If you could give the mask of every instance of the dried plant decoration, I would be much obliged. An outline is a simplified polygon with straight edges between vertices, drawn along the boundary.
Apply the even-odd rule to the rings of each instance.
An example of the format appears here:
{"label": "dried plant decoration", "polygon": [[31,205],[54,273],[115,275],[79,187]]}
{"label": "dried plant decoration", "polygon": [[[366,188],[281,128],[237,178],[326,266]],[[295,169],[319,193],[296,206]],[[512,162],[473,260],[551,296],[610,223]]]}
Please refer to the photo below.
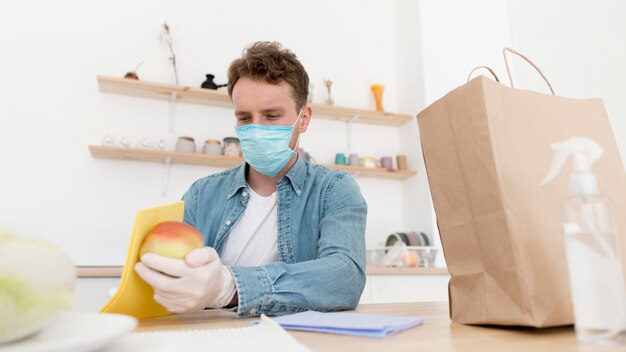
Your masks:
{"label": "dried plant decoration", "polygon": [[174,75],[175,83],[178,87],[179,83],[178,74],[177,70],[176,57],[175,53],[173,49],[173,41],[171,36],[170,29],[166,21],[164,21],[163,28],[160,34],[161,39],[166,43],[170,51],[171,55],[169,59],[173,67],[173,71]]}
{"label": "dried plant decoration", "polygon": [[325,85],[327,90],[328,97],[325,101],[326,104],[328,105],[332,105],[334,104],[334,100],[332,99],[331,90],[333,82],[333,81],[329,79],[325,79],[324,82]]}

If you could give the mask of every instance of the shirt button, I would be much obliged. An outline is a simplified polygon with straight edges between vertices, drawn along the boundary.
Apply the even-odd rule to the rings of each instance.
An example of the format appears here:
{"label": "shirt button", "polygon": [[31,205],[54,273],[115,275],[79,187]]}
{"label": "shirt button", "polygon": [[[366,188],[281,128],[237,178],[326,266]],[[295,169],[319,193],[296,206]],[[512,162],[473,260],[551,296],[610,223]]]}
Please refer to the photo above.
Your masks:
{"label": "shirt button", "polygon": [[243,197],[247,197],[248,195],[248,193],[244,191],[245,192],[242,192]]}
{"label": "shirt button", "polygon": [[257,309],[255,308],[252,308],[252,310],[251,308],[249,312],[251,315],[255,315],[257,313]]}
{"label": "shirt button", "polygon": [[230,222],[232,221],[228,220],[224,223],[228,226],[232,223]]}

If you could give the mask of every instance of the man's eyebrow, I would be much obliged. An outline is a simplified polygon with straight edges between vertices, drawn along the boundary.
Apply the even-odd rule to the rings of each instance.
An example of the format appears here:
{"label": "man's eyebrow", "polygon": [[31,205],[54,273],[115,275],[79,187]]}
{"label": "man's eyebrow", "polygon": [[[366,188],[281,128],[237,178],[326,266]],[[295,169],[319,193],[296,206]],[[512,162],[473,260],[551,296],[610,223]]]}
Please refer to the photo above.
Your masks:
{"label": "man's eyebrow", "polygon": [[235,113],[236,116],[244,116],[251,115],[251,113],[247,111],[243,110],[236,110]]}
{"label": "man's eyebrow", "polygon": [[284,112],[284,108],[280,107],[276,106],[278,107],[269,107],[262,110],[263,113],[270,113],[275,112],[273,113],[280,112]]}

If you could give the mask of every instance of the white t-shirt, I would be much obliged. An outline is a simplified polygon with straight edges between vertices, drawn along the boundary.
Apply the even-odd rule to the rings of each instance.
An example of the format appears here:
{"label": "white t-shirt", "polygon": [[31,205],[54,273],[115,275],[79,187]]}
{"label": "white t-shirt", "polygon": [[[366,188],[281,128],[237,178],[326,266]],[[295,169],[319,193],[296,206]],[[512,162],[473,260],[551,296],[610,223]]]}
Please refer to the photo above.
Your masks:
{"label": "white t-shirt", "polygon": [[268,197],[264,197],[256,193],[248,185],[249,199],[246,208],[240,218],[233,226],[225,241],[221,256],[222,263],[229,266],[242,266],[246,267],[257,266],[278,261],[277,228],[277,193],[275,192]]}

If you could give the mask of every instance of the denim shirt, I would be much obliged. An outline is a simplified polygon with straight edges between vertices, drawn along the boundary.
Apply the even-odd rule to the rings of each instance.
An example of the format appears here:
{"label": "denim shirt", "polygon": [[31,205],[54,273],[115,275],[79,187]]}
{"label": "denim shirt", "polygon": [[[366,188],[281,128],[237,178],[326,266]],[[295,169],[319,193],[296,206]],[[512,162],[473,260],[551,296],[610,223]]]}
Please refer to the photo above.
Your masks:
{"label": "denim shirt", "polygon": [[[277,181],[278,251],[279,262],[253,267],[230,267],[236,283],[239,302],[237,309],[238,317],[248,317],[260,315],[281,315],[308,310],[325,311],[352,309],[357,306],[365,284],[365,233],[367,205],[355,180],[346,173],[328,169],[322,166],[310,164],[299,158],[286,175]],[[206,245],[214,248],[220,254],[230,230],[244,212],[249,198],[245,177],[246,163],[239,166],[201,179],[195,182],[183,196],[185,204],[184,221],[199,230],[204,237]]]}

